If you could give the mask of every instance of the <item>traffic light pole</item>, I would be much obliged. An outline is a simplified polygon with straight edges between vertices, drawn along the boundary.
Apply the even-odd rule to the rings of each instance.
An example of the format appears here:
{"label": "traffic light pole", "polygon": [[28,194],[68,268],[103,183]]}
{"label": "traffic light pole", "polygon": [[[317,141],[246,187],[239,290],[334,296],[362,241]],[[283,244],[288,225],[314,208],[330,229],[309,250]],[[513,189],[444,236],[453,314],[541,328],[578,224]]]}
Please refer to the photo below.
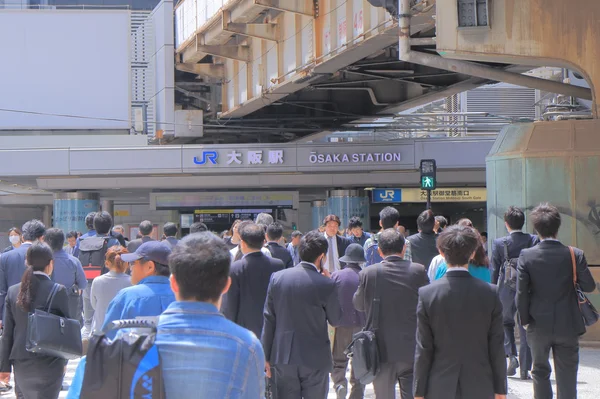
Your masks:
{"label": "traffic light pole", "polygon": [[427,198],[426,209],[429,210],[431,209],[431,190],[427,190]]}

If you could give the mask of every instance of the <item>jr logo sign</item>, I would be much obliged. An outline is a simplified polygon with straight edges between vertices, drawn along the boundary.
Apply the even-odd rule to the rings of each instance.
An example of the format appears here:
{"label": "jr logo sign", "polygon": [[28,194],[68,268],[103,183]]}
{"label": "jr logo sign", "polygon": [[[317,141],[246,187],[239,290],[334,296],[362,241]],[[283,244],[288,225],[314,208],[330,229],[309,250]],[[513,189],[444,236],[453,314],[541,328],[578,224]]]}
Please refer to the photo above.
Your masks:
{"label": "jr logo sign", "polygon": [[204,165],[208,163],[209,162],[214,165],[216,165],[217,164],[218,154],[216,151],[203,151],[201,159],[198,159],[198,157],[194,157],[193,162],[194,160],[194,164],[199,165]]}

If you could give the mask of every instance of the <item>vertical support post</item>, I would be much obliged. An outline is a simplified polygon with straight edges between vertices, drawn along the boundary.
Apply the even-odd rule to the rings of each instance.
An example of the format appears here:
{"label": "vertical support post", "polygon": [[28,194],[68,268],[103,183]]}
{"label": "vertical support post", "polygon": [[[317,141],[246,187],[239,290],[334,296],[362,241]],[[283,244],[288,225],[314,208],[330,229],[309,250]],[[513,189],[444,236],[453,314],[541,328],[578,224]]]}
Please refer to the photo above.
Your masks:
{"label": "vertical support post", "polygon": [[431,190],[427,190],[427,198],[426,209],[429,210],[431,209]]}

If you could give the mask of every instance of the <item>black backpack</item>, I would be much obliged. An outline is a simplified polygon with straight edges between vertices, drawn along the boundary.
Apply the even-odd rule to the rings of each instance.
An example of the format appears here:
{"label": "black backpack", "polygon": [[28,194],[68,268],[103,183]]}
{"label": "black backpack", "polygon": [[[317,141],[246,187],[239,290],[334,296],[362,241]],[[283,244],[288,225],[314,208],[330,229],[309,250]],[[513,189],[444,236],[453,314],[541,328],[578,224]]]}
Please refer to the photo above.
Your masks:
{"label": "black backpack", "polygon": [[[517,268],[518,258],[509,258],[508,253],[508,243],[506,239],[503,240],[504,252],[504,258],[505,260],[502,267],[503,272],[503,276],[504,286],[516,292],[517,288]],[[531,248],[531,241],[527,247],[527,248]]]}
{"label": "black backpack", "polygon": [[135,319],[113,321],[105,331],[126,328],[141,328],[150,332],[133,331],[112,341],[103,333],[93,335],[89,343],[86,360],[84,376],[80,398],[85,399],[164,399],[165,397],[160,358],[155,342],[156,336],[156,322],[148,319]]}
{"label": "black backpack", "polygon": [[105,265],[105,256],[108,249],[108,243],[113,237],[104,237],[94,236],[92,237],[87,237],[82,239],[79,244],[79,255],[78,257],[81,263],[87,280],[90,281],[99,276],[108,272],[108,270]]}

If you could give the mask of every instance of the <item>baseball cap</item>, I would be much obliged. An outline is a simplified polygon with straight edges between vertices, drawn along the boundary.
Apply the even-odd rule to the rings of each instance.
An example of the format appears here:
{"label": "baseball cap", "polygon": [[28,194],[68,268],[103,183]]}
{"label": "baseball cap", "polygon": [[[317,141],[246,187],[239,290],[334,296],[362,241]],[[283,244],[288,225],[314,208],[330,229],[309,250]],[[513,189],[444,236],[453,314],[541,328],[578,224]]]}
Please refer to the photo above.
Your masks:
{"label": "baseball cap", "polygon": [[170,245],[157,241],[151,241],[144,243],[133,253],[120,255],[122,260],[129,263],[141,259],[150,260],[163,265],[168,265],[168,258],[171,253],[171,249]]}

